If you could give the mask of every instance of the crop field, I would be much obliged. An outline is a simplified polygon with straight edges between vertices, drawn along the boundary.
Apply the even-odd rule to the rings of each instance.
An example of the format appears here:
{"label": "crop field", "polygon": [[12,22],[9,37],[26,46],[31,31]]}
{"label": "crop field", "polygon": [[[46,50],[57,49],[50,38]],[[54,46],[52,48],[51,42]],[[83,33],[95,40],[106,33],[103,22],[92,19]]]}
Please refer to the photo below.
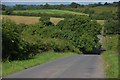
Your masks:
{"label": "crop field", "polygon": [[16,16],[12,15],[14,16],[10,15],[12,16],[7,15],[3,15],[1,16],[5,19],[9,19],[17,23],[18,24],[22,23],[29,24],[33,24],[39,22],[39,17],[34,17],[22,16]]}
{"label": "crop field", "polygon": [[[39,18],[41,17],[36,17],[26,16],[22,16],[8,15],[2,15],[3,18],[12,20],[13,21],[17,23],[18,24],[22,23],[27,24],[31,24],[38,23],[39,22]],[[59,21],[64,20],[64,18],[57,18],[51,17],[50,20],[52,22],[56,25]]]}
{"label": "crop field", "polygon": [[51,17],[50,20],[52,22],[56,25],[59,21],[64,20],[64,18],[57,18]]}
{"label": "crop field", "polygon": [[[41,17],[36,17],[26,16],[22,16],[8,15],[2,15],[3,18],[12,20],[13,21],[17,23],[18,24],[22,23],[27,24],[34,24],[39,22],[39,18]],[[56,25],[59,21],[64,20],[64,18],[58,18],[52,17],[51,16],[50,21]],[[102,25],[104,24],[105,20],[97,20],[98,23]]]}
{"label": "crop field", "polygon": [[68,14],[81,15],[87,15],[87,14],[79,12],[70,11],[64,10],[60,10],[46,9],[42,9],[40,10],[18,10],[14,11],[14,13],[23,12],[36,13],[38,13],[45,14],[43,13],[48,14],[60,14],[58,15]]}

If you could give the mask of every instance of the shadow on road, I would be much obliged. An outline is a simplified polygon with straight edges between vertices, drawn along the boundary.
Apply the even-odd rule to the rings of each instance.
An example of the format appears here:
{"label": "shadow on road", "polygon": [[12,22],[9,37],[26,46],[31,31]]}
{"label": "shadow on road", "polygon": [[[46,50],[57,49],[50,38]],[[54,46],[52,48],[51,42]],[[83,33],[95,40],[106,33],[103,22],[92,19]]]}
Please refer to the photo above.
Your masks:
{"label": "shadow on road", "polygon": [[84,55],[101,55],[105,50],[106,49],[102,49],[94,48],[93,52],[88,52],[90,53],[86,52],[88,53],[84,53]]}

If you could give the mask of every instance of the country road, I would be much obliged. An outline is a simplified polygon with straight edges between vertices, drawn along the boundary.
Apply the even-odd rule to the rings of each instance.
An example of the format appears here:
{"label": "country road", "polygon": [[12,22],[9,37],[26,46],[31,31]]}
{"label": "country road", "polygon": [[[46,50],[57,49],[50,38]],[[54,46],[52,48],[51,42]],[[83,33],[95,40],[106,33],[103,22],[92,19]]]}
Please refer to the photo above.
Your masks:
{"label": "country road", "polygon": [[102,59],[101,59],[100,55],[82,55],[80,56],[70,56],[59,59],[45,63],[46,64],[43,64],[30,68],[27,69],[17,73],[13,74],[10,75],[5,78],[103,78],[105,77],[104,74]]}

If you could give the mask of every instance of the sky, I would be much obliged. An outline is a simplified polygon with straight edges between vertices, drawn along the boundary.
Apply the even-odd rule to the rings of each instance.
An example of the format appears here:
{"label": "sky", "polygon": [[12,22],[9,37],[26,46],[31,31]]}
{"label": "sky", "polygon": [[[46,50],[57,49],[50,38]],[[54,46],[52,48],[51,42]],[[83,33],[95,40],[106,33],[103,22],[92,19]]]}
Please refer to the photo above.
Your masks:
{"label": "sky", "polygon": [[1,0],[1,2],[118,2],[120,0]]}

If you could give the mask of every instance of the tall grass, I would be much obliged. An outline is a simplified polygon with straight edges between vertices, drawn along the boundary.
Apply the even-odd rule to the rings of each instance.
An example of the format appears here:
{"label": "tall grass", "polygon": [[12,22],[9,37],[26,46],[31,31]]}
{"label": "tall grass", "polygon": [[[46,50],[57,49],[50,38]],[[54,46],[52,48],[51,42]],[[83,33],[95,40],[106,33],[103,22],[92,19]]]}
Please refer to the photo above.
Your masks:
{"label": "tall grass", "polygon": [[107,78],[118,78],[119,76],[119,55],[117,51],[118,41],[118,36],[116,35],[111,35],[113,36],[109,36],[106,38],[104,44],[105,42],[105,47],[106,51],[104,52],[103,52],[102,56],[104,60],[105,73]]}

